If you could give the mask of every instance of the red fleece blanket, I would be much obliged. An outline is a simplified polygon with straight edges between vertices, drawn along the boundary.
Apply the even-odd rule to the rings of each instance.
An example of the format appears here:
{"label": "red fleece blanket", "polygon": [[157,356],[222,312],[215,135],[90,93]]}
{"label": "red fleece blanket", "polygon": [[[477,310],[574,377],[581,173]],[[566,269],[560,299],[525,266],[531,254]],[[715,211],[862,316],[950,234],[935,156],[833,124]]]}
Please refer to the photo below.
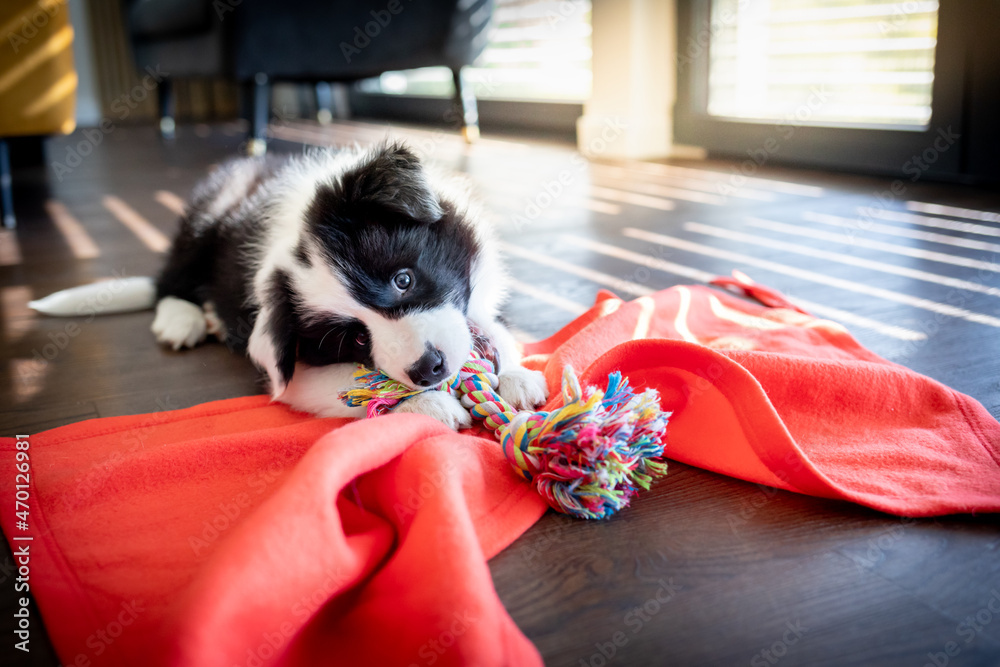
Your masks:
{"label": "red fleece blanket", "polygon": [[[393,415],[356,423],[308,418],[258,396],[217,402],[174,412],[87,421],[3,443],[2,526],[41,609],[50,636],[64,665],[314,665],[329,662],[378,665],[541,664],[534,646],[518,631],[494,592],[486,563],[545,512],[545,504],[510,472],[495,441],[472,434],[457,434],[420,415]],[[764,287],[742,285],[769,308],[706,287],[677,287],[627,303],[603,293],[593,308],[551,338],[529,346],[527,363],[544,371],[554,391],[564,363],[581,370],[584,383],[602,384],[610,370],[620,369],[638,389],[656,387],[673,416],[669,428],[668,457],[717,472],[806,494],[853,501],[887,512],[911,516],[1000,511],[1000,426],[975,400],[867,352],[838,324],[810,317]],[[12,485],[17,463],[27,472]]]}

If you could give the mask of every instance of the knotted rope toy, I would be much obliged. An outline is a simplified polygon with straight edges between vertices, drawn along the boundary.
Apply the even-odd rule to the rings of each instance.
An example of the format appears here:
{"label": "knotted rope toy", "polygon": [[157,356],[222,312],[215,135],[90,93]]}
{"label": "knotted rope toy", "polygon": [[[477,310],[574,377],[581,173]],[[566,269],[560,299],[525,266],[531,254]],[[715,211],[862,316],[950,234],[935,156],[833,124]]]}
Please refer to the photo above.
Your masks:
{"label": "knotted rope toy", "polygon": [[[617,371],[610,374],[606,391],[592,386],[582,389],[571,367],[564,368],[562,380],[563,406],[549,412],[516,411],[497,393],[498,381],[494,361],[474,350],[469,359],[443,389],[459,397],[462,404],[498,438],[506,457],[520,477],[532,484],[554,510],[579,518],[604,519],[626,506],[634,494],[668,472],[663,456],[665,433],[670,413],[660,410],[658,393],[653,388],[636,395]],[[359,386],[340,395],[349,406],[366,406],[368,418],[387,412],[398,403],[419,393],[379,372],[360,366],[353,376]]]}

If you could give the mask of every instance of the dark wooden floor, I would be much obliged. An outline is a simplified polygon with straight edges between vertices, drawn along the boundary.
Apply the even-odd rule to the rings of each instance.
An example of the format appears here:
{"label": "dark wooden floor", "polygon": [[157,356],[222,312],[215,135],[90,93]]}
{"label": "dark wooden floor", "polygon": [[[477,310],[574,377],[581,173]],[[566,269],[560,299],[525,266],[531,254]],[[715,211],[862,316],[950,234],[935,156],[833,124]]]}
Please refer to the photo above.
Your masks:
{"label": "dark wooden floor", "polygon": [[[629,297],[738,270],[797,299],[816,314],[842,321],[869,349],[970,394],[1000,417],[1000,193],[962,187],[906,182],[902,196],[889,195],[890,179],[756,167],[748,179],[739,174],[739,162],[656,163],[581,162],[570,146],[488,137],[470,149],[449,132],[398,128],[429,160],[469,175],[504,234],[517,289],[506,314],[522,339],[545,337],[588,306],[601,286]],[[672,463],[669,478],[611,522],[585,523],[550,514],[490,563],[497,589],[515,620],[551,665],[953,665],[1000,666],[1000,615],[989,610],[991,600],[1000,598],[1000,530],[995,516],[908,521],[845,504],[789,494]],[[0,383],[0,433],[33,432],[88,418],[166,410],[261,391],[249,363],[212,344],[180,355],[157,347],[148,331],[151,312],[101,317],[92,321],[37,318],[26,307],[27,301],[59,289],[119,275],[153,275],[176,222],[175,208],[207,167],[237,150],[244,130],[237,125],[181,126],[176,143],[161,145],[150,128],[117,128],[60,179],[20,175],[16,193],[21,226],[0,236],[0,332],[4,341]],[[325,128],[299,122],[272,127],[274,151],[301,151],[304,145],[340,145],[385,137],[385,126],[351,122]],[[0,555],[0,596],[4,618],[14,601],[10,552]],[[55,656],[35,642],[27,663],[20,654],[4,664],[56,665]],[[51,142],[49,161],[67,164],[67,151],[84,138],[79,134]]]}

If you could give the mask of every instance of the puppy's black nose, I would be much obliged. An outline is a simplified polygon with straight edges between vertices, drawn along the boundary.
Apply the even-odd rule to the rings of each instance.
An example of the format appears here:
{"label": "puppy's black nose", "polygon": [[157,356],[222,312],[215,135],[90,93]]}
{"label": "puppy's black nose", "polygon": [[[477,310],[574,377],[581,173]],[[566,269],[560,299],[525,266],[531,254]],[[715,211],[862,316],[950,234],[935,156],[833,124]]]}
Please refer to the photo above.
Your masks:
{"label": "puppy's black nose", "polygon": [[445,379],[446,367],[443,356],[440,351],[434,348],[429,347],[414,365],[407,369],[407,373],[412,382],[422,387],[429,387],[439,383]]}

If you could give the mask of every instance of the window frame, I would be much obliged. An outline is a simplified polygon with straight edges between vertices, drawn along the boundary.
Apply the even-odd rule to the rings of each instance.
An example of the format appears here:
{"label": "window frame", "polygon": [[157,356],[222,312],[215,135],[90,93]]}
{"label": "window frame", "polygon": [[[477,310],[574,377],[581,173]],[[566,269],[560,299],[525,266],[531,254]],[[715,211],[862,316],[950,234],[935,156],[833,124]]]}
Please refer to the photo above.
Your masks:
{"label": "window frame", "polygon": [[711,43],[710,0],[678,0],[678,21],[677,96],[674,121],[675,142],[703,147],[711,156],[744,158],[758,165],[767,162],[918,178],[925,176],[953,179],[962,175],[965,100],[964,53],[962,46],[963,20],[956,3],[941,2],[939,7],[931,117],[927,128],[899,127],[852,127],[728,119],[709,115],[707,111],[709,58]]}

